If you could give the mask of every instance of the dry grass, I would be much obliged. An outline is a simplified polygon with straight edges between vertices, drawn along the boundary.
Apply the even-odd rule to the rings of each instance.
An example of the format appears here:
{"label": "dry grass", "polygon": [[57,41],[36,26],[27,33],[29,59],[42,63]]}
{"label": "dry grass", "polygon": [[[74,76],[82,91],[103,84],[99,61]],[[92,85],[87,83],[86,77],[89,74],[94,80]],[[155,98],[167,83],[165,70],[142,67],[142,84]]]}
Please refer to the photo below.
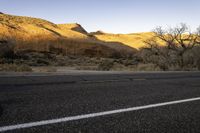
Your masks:
{"label": "dry grass", "polygon": [[[135,51],[131,48],[123,45],[123,44],[115,42],[116,43],[106,43],[97,39],[93,36],[88,34],[81,25],[77,24],[62,24],[58,25],[42,19],[27,17],[15,16],[4,14],[0,14],[0,41],[3,40],[10,42],[11,38],[13,41],[15,46],[14,51],[15,53],[20,52],[28,51],[45,52],[51,52],[59,54],[72,55],[94,56],[103,57],[109,57],[117,55],[124,55],[124,51],[129,51],[128,55]],[[124,49],[119,51],[119,47]],[[116,49],[115,44],[117,47]]]}
{"label": "dry grass", "polygon": [[0,71],[7,72],[31,72],[32,71],[31,67],[30,67],[26,65],[9,64],[0,64]]}
{"label": "dry grass", "polygon": [[101,62],[100,63],[98,66],[98,70],[103,71],[107,71],[111,70],[114,64],[113,60],[106,60],[108,59],[104,60]]}
{"label": "dry grass", "polygon": [[145,46],[145,45],[144,41],[153,37],[154,35],[154,33],[150,32],[145,32],[147,33],[131,34],[109,34],[103,33],[105,34],[99,34],[95,35],[98,39],[103,41],[110,42],[120,42],[127,45],[127,46],[131,46],[130,47],[138,49],[144,46]]}
{"label": "dry grass", "polygon": [[139,64],[133,67],[133,71],[161,71],[161,69],[155,65],[153,64],[149,64],[151,63],[147,64]]}
{"label": "dry grass", "polygon": [[57,68],[55,67],[48,66],[46,67],[32,67],[32,71],[35,72],[57,72]]}
{"label": "dry grass", "polygon": [[94,71],[98,70],[98,66],[78,66],[74,68],[77,70],[94,70]]}

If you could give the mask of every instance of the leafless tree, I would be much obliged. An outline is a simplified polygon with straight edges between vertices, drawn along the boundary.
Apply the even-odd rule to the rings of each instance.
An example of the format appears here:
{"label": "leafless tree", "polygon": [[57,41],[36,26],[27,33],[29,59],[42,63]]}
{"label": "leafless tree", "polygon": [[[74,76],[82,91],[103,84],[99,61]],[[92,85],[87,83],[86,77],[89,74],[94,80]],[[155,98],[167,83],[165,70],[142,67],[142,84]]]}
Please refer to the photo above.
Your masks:
{"label": "leafless tree", "polygon": [[[173,64],[174,61],[178,61],[177,62],[181,69],[184,67],[184,54],[199,44],[200,44],[200,26],[199,29],[198,27],[196,32],[191,32],[190,28],[185,24],[181,23],[180,25],[173,28],[163,29],[162,27],[158,27],[154,29],[155,36],[149,40],[148,40],[144,42],[148,45],[147,46],[145,49],[150,51],[152,55],[157,55],[163,58],[165,61],[164,63]],[[176,55],[176,60],[175,57],[173,62],[173,59],[169,57],[173,55]]]}

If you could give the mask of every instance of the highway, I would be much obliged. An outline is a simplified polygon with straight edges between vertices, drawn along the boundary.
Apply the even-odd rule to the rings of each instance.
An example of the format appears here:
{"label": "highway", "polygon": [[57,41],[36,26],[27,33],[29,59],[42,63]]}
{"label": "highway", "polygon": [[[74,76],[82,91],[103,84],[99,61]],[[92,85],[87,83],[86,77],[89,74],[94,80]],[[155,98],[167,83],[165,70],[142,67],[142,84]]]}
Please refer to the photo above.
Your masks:
{"label": "highway", "polygon": [[58,75],[54,74],[32,75],[0,75],[0,132],[17,133],[200,133],[200,72],[175,72],[127,73],[113,73],[100,74],[96,73],[92,74],[63,74]]}

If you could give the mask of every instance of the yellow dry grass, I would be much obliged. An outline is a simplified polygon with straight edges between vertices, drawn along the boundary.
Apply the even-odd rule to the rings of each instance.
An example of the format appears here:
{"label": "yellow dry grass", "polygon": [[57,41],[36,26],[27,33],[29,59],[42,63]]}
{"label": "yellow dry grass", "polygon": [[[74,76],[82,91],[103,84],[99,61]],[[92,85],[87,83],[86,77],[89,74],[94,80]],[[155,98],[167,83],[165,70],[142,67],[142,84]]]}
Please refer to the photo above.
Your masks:
{"label": "yellow dry grass", "polygon": [[[87,39],[88,37],[87,35],[80,32],[78,32],[78,30],[83,31],[82,27],[80,25],[76,24],[67,24],[57,25],[45,20],[40,19],[36,18],[26,17],[9,15],[5,14],[0,14],[0,29],[1,27],[0,33],[2,33],[7,36],[13,36],[15,33],[15,37],[18,37],[23,36],[23,37],[25,40],[27,36],[36,36],[38,35],[49,36],[49,38],[57,38],[61,36],[70,39]],[[73,28],[75,29],[77,30],[73,30]]]}
{"label": "yellow dry grass", "polygon": [[154,33],[146,32],[148,33],[130,34],[106,34],[96,35],[88,34],[81,25],[75,23],[69,24],[55,24],[51,22],[38,18],[26,17],[20,16],[16,16],[5,14],[0,14],[0,39],[10,38],[14,40],[16,45],[15,50],[21,51],[26,50],[49,51],[49,46],[52,45],[56,48],[63,49],[69,53],[74,53],[75,49],[78,51],[75,53],[83,52],[87,49],[92,49],[90,50],[99,49],[103,52],[101,53],[106,55],[106,54],[118,51],[129,52],[133,52],[133,48],[139,49],[139,48],[145,46],[144,41],[152,37]]}
{"label": "yellow dry grass", "polygon": [[[0,14],[0,29],[1,27],[0,33],[9,36],[14,36],[21,39],[26,40],[30,40],[28,39],[33,38],[41,35],[45,38],[49,38],[54,39],[59,38],[59,35],[68,39],[79,40],[83,40],[87,42],[91,42],[95,43],[96,39],[93,38],[88,36],[87,32],[85,31],[81,25],[75,23],[69,24],[54,24],[48,21],[37,18],[26,17],[9,15],[5,14]],[[128,46],[138,49],[144,46],[144,41],[151,38],[154,34],[151,32],[143,32],[145,33],[125,34],[108,34],[106,33],[95,35],[96,38],[102,41],[109,42],[117,42],[122,43]]]}
{"label": "yellow dry grass", "polygon": [[143,32],[145,33],[141,33],[127,34],[110,34],[102,33],[104,34],[95,35],[98,39],[103,41],[110,42],[120,42],[134,48],[138,49],[144,46],[145,46],[144,40],[145,41],[153,37],[154,35],[154,33],[150,32]]}

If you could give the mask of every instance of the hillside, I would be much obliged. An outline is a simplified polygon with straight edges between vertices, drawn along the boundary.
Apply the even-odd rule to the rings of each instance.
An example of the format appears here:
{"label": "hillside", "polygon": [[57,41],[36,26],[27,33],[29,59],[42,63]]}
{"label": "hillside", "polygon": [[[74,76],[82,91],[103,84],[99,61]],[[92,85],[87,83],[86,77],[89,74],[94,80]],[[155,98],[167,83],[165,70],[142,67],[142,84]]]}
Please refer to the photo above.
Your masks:
{"label": "hillside", "polygon": [[144,46],[145,46],[145,45],[144,41],[153,37],[154,35],[154,33],[150,32],[141,33],[125,34],[115,34],[105,33],[101,31],[97,31],[97,32],[90,33],[92,34],[97,38],[100,40],[108,42],[120,42],[128,46],[138,49]]}
{"label": "hillside", "polygon": [[[162,52],[158,55],[159,48],[155,48],[156,52],[144,51],[139,49],[145,45],[144,41],[153,37],[155,33],[151,32],[127,34],[113,34],[100,31],[89,33],[79,24],[75,23],[65,24],[57,24],[38,18],[18,16],[11,15],[0,13],[0,71],[8,70],[15,71],[33,70],[28,68],[30,67],[46,66],[66,66],[74,68],[72,69],[89,70],[140,70],[180,70],[184,69],[180,63],[190,64],[194,69],[199,68],[198,63],[200,59],[198,58],[199,48],[193,49],[191,53],[186,53],[183,58],[179,54],[172,52],[167,49],[163,50],[165,47],[161,47]],[[160,45],[165,45],[165,43],[161,40],[157,39]],[[163,66],[163,59],[167,62],[170,60],[171,64],[166,63]],[[182,37],[188,38],[188,34],[183,34]],[[186,46],[189,45],[186,39]],[[175,43],[179,43],[175,39]],[[193,58],[196,60],[189,60]],[[186,65],[187,68],[190,68]]]}
{"label": "hillside", "polygon": [[14,44],[15,53],[18,53],[26,51],[49,52],[68,55],[100,56],[111,57],[117,55],[124,56],[128,56],[131,54],[135,53],[135,49],[117,41],[112,41],[108,42],[103,40],[99,40],[99,39],[92,35],[87,33],[87,32],[81,25],[77,24],[55,24],[51,22],[38,18],[26,17],[20,16],[16,16],[5,14],[0,14],[0,42],[4,42],[3,46],[4,45],[9,44]]}
{"label": "hillside", "polygon": [[58,24],[57,26],[63,30],[67,30],[74,31],[84,34],[88,34],[86,30],[79,24],[75,23],[70,23],[72,24]]}

